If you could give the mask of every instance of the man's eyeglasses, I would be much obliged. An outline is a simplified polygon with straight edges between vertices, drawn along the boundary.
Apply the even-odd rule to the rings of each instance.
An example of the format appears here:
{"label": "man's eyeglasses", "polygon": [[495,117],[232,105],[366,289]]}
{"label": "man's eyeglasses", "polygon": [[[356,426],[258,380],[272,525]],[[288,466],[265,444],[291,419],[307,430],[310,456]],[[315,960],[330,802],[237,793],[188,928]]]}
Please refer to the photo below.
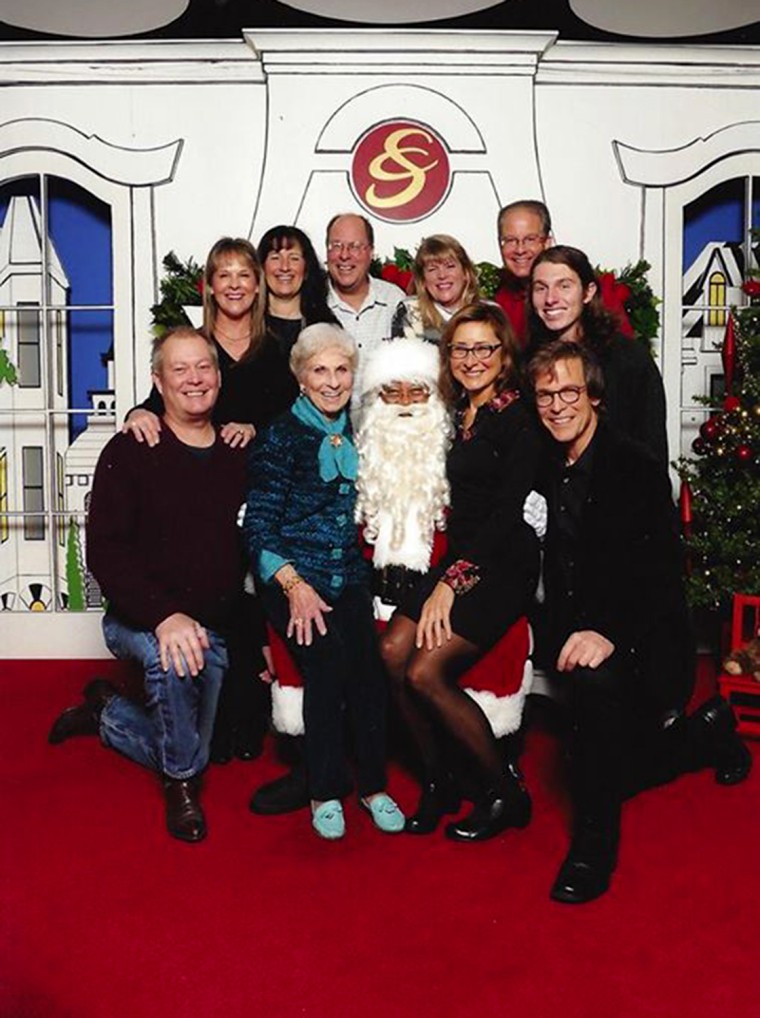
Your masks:
{"label": "man's eyeglasses", "polygon": [[351,242],[343,242],[335,240],[327,243],[327,254],[338,255],[342,254],[344,250],[353,255],[358,255],[369,246],[366,242],[353,241]]}
{"label": "man's eyeglasses", "polygon": [[570,405],[577,403],[581,393],[586,390],[586,386],[567,386],[555,391],[543,390],[536,390],[535,395],[535,399],[536,405],[540,408],[547,408],[553,406],[555,397],[559,397],[559,399],[562,403]]}
{"label": "man's eyeglasses", "polygon": [[426,402],[429,397],[430,392],[427,387],[420,385],[411,385],[406,387],[394,386],[391,385],[387,386],[382,386],[380,393],[382,400],[386,403],[391,404],[414,403],[421,403]]}
{"label": "man's eyeglasses", "polygon": [[546,240],[546,235],[532,234],[521,238],[509,235],[500,238],[500,247],[510,250],[517,249],[522,246],[527,249],[535,249],[543,246]]}
{"label": "man's eyeglasses", "polygon": [[452,360],[465,360],[471,353],[478,361],[485,361],[489,359],[497,349],[499,349],[501,344],[477,344],[473,346],[467,346],[460,344],[449,344],[449,351]]}

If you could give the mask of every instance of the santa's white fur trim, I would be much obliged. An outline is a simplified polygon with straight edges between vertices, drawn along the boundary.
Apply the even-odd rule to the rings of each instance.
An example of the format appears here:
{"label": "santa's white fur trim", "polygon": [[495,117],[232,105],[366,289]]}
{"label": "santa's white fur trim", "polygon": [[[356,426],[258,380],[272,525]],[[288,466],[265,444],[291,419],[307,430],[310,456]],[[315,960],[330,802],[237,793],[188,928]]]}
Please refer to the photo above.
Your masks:
{"label": "santa's white fur trim", "polygon": [[[514,693],[501,697],[488,690],[477,690],[467,687],[463,690],[480,706],[488,721],[496,738],[516,732],[520,727],[526,696],[530,693],[533,682],[533,667],[530,657],[525,661],[520,688]],[[276,679],[272,684],[272,723],[277,732],[288,735],[304,735],[303,706],[303,689],[299,686],[282,686]],[[532,631],[530,637],[530,654],[533,649]]]}
{"label": "santa's white fur trim", "polygon": [[488,720],[495,737],[499,738],[518,730],[521,723],[525,700],[532,687],[533,675],[532,661],[528,659],[524,665],[522,682],[519,690],[512,694],[500,697],[487,690],[476,690],[465,687],[465,692],[478,704]]}
{"label": "santa's white fur trim", "polygon": [[376,345],[363,366],[361,384],[362,395],[383,385],[396,381],[403,381],[423,383],[432,388],[437,386],[440,367],[438,346],[435,344],[413,338],[401,338],[392,340],[386,340]]}
{"label": "santa's white fur trim", "polygon": [[271,690],[272,698],[272,723],[277,732],[288,735],[304,735],[303,706],[303,688],[295,686],[282,686],[276,679],[272,684]]}

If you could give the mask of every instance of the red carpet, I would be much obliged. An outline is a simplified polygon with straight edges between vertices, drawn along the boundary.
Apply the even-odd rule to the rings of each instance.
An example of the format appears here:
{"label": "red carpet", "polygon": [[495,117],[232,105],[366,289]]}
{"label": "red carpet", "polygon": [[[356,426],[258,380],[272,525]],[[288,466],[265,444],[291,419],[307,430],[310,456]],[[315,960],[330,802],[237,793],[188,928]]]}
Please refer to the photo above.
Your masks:
{"label": "red carpet", "polygon": [[[307,812],[276,818],[255,817],[246,810],[251,790],[280,770],[268,748],[265,760],[210,769],[204,800],[211,832],[197,847],[174,842],[164,833],[161,797],[154,777],[87,738],[50,748],[45,737],[56,712],[76,699],[85,678],[113,667],[71,662],[5,662],[2,672],[4,790],[0,1004],[1,1018],[244,1018],[308,1018],[508,1016],[512,1018],[749,1018],[760,1013],[757,973],[760,821],[757,774],[740,787],[720,788],[706,772],[641,796],[625,808],[620,864],[611,892],[595,903],[577,908],[552,904],[546,895],[566,847],[566,815],[562,804],[556,740],[543,729],[530,732],[524,764],[535,808],[531,826],[481,845],[457,845],[442,838],[383,837],[353,802],[346,804],[348,835],[340,844],[323,843],[312,833]],[[414,787],[406,775],[394,767],[389,788],[406,808],[414,802]]]}

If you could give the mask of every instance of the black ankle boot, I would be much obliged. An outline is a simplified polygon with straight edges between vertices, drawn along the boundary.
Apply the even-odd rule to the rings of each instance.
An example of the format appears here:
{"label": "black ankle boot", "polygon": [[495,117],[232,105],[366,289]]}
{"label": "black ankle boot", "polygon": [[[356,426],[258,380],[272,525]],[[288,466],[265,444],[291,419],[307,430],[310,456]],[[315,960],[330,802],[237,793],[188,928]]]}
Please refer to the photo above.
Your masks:
{"label": "black ankle boot", "polygon": [[462,801],[451,776],[428,779],[423,785],[422,791],[416,812],[411,816],[407,818],[404,829],[406,833],[422,835],[433,833],[436,829],[443,815],[455,813],[459,810]]}
{"label": "black ankle boot", "polygon": [[87,683],[83,690],[83,702],[62,712],[52,725],[48,735],[48,742],[54,746],[74,736],[98,735],[100,718],[103,709],[113,696],[117,695],[118,689],[108,680],[98,677]]}
{"label": "black ankle boot", "polygon": [[452,840],[469,842],[486,840],[495,836],[510,827],[523,828],[529,824],[532,813],[532,804],[530,796],[523,782],[510,768],[509,773],[497,787],[488,790],[483,798],[464,819],[446,825],[446,837]]}
{"label": "black ankle boot", "polygon": [[619,810],[607,816],[588,815],[580,817],[576,823],[570,849],[561,867],[550,892],[550,897],[555,901],[572,904],[581,904],[595,899],[607,891],[617,862],[620,825]]}
{"label": "black ankle boot", "polygon": [[717,784],[730,785],[741,782],[749,775],[752,765],[752,755],[736,731],[736,722],[731,706],[722,696],[715,696],[699,708],[690,718],[688,723],[693,740],[697,747],[698,760],[700,764],[714,767]]}

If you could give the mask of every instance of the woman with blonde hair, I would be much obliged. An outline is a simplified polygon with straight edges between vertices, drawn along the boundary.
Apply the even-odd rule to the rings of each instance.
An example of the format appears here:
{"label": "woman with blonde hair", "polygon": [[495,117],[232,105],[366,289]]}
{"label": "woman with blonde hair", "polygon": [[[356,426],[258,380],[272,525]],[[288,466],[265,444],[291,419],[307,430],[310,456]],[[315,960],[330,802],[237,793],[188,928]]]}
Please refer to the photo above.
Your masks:
{"label": "woman with blonde hair", "polygon": [[[260,414],[260,393],[262,377],[266,376],[265,355],[265,325],[266,289],[263,271],[255,250],[249,241],[239,238],[223,237],[215,243],[209,252],[204,269],[203,308],[203,332],[212,340],[217,351],[222,382],[219,398],[214,410],[214,422],[220,426],[223,440],[234,447],[248,445],[255,433],[255,427],[263,423]],[[160,440],[160,418],[164,408],[160,393],[154,386],[147,399],[129,412],[122,429],[152,446]]]}
{"label": "woman with blonde hair", "polygon": [[449,235],[439,234],[424,239],[417,250],[413,265],[415,295],[407,298],[400,304],[392,325],[392,337],[407,336],[438,343],[446,324],[459,309],[478,300],[478,281],[475,266],[459,241]]}
{"label": "woman with blonde hair", "polygon": [[[257,430],[289,405],[298,389],[288,368],[287,357],[281,357],[275,341],[267,335],[265,323],[266,287],[263,269],[253,245],[243,238],[222,237],[210,249],[204,269],[203,308],[203,334],[210,339],[217,354],[222,383],[212,417],[224,442],[233,447],[246,447]],[[249,594],[241,599],[238,615],[232,621],[228,638],[229,666],[220,694],[211,748],[211,761],[222,765],[234,757],[249,761],[260,754],[268,713],[268,687],[256,677],[267,672],[268,663],[262,651],[267,641],[262,612],[255,597]],[[164,411],[164,401],[155,386],[146,400],[129,412],[121,430],[132,434],[136,440],[155,447],[161,440],[161,417]]]}

